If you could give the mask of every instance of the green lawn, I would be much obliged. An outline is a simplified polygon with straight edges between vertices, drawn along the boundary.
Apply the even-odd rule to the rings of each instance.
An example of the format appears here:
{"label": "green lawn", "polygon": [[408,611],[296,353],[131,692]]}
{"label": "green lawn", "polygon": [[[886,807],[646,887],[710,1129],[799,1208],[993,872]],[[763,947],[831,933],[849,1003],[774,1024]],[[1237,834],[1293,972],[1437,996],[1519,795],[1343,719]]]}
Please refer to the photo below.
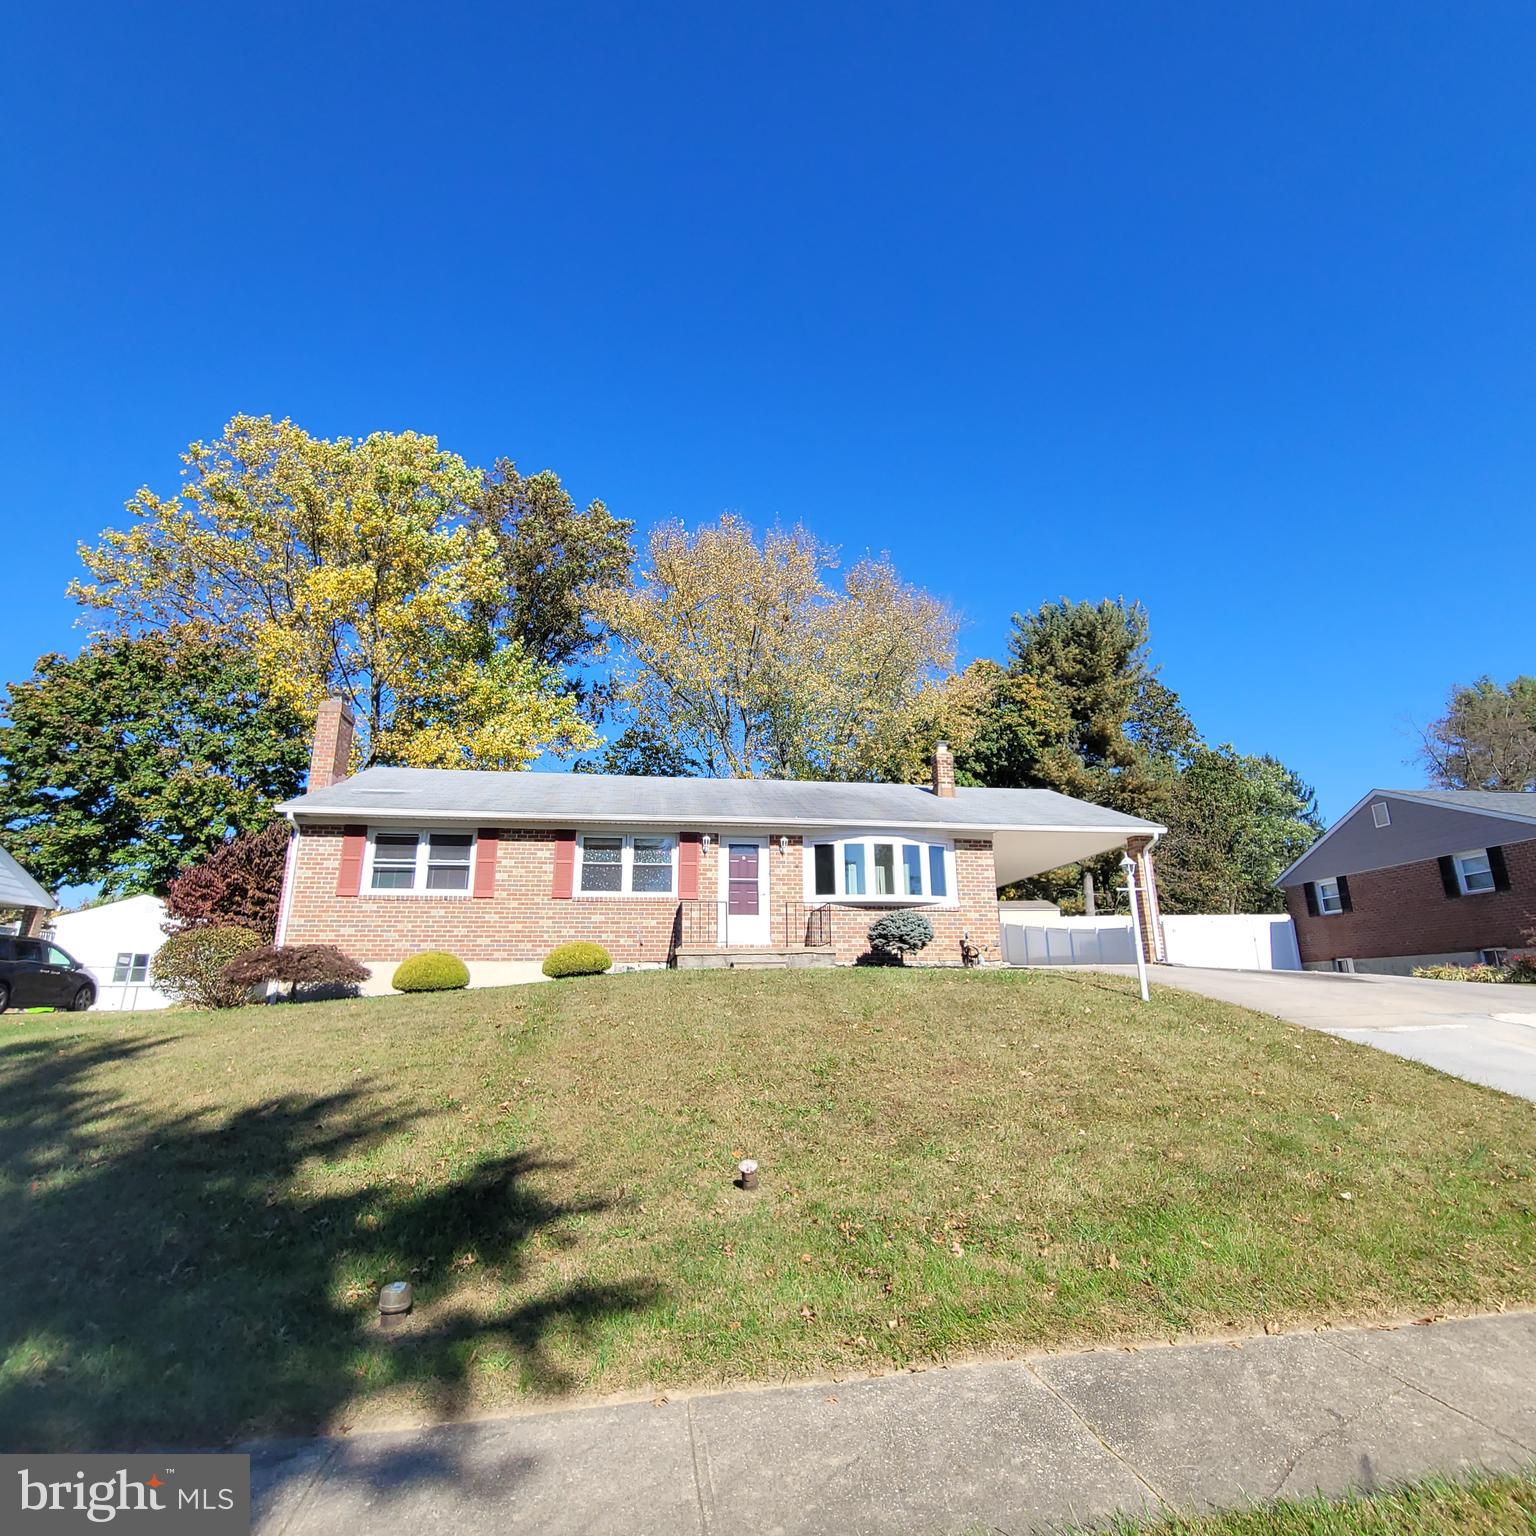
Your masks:
{"label": "green lawn", "polygon": [[1532,1536],[1536,1531],[1536,1478],[1525,1476],[1479,1476],[1454,1480],[1431,1480],[1371,1496],[1339,1500],[1311,1499],[1281,1502],[1246,1510],[1194,1518],[1178,1517],[1149,1523],[1127,1522],[1109,1527],[1114,1536]]}
{"label": "green lawn", "polygon": [[[651,973],[492,991],[194,1014],[7,1018],[0,1026],[0,1249],[10,1261],[0,1327],[0,1444],[9,1449],[205,1442],[243,1433],[356,1425],[371,1417],[479,1412],[535,1395],[780,1379],[993,1352],[1317,1321],[1420,1316],[1536,1303],[1536,1124],[1530,1106],[1371,1050],[1177,992],[1141,1006],[1121,977],[1017,972],[836,971]],[[410,1276],[422,1301],[410,1336],[380,1337],[372,1323],[376,1286]],[[730,1182],[740,1156],[761,1160],[762,1189],[746,1195]]]}

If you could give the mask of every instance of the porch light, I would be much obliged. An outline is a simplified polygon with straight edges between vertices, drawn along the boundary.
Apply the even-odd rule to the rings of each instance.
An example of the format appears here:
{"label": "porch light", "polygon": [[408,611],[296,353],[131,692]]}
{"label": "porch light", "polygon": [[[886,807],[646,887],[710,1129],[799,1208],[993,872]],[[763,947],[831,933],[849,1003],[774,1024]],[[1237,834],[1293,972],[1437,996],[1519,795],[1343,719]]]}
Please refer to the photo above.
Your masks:
{"label": "porch light", "polygon": [[701,835],[701,850],[706,853],[709,851],[712,839],[710,834],[706,832]]}
{"label": "porch light", "polygon": [[758,1188],[758,1164],[756,1160],[746,1159],[739,1162],[740,1187],[744,1190],[754,1190]]}
{"label": "porch light", "polygon": [[787,835],[781,834],[778,840],[780,854],[785,854],[789,845],[789,840]]}

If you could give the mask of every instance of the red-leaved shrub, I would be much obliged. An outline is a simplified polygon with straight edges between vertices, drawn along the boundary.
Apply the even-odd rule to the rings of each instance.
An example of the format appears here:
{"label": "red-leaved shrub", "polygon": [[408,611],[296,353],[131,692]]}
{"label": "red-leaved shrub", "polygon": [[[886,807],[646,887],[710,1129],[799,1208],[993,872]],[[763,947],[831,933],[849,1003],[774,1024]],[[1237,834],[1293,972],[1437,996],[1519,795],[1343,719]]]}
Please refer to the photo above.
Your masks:
{"label": "red-leaved shrub", "polygon": [[165,897],[167,931],[173,933],[214,926],[242,926],[270,942],[275,935],[289,838],[288,824],[278,819],[256,832],[243,834],[214,851],[207,859],[182,871],[171,883]]}

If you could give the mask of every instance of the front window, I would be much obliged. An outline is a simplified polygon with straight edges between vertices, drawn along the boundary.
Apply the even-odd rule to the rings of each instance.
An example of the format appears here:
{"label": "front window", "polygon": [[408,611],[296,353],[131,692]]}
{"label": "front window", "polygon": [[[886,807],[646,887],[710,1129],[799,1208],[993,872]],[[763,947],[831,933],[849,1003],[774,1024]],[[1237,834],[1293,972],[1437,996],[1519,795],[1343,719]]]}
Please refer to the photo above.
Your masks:
{"label": "front window", "polygon": [[427,840],[427,864],[426,887],[429,891],[449,891],[460,892],[469,890],[473,840],[469,834],[444,834],[432,833]]}
{"label": "front window", "polygon": [[837,891],[836,875],[837,871],[837,851],[834,843],[817,844],[813,849],[814,895],[835,895]]}
{"label": "front window", "polygon": [[1486,849],[1475,849],[1453,855],[1458,879],[1464,894],[1475,894],[1494,891],[1495,885],[1490,860]]}
{"label": "front window", "polygon": [[414,887],[419,839],[416,833],[379,833],[374,840],[374,857],[370,888],[377,891],[409,891]]}
{"label": "front window", "polygon": [[150,957],[147,953],[139,954],[125,952],[117,955],[112,977],[114,984],[136,984],[146,981]]}
{"label": "front window", "polygon": [[1318,880],[1316,884],[1317,903],[1319,912],[1324,915],[1341,913],[1343,909],[1338,879]]}
{"label": "front window", "polygon": [[366,889],[378,893],[412,893],[442,895],[464,895],[470,891],[475,837],[471,833],[424,831],[378,831],[372,835]]}
{"label": "front window", "polygon": [[672,839],[664,837],[636,836],[632,841],[632,858],[631,889],[638,894],[669,894],[672,890]]}
{"label": "front window", "polygon": [[580,892],[589,895],[671,895],[676,888],[676,838],[668,836],[646,835],[586,835],[581,838],[580,859]]}
{"label": "front window", "polygon": [[805,893],[808,898],[932,901],[948,901],[951,884],[951,853],[947,845],[905,838],[870,836],[811,843],[806,864]]}
{"label": "front window", "polygon": [[844,885],[841,894],[852,896],[861,896],[866,893],[865,870],[866,849],[864,845],[859,843],[844,844],[843,855]]}

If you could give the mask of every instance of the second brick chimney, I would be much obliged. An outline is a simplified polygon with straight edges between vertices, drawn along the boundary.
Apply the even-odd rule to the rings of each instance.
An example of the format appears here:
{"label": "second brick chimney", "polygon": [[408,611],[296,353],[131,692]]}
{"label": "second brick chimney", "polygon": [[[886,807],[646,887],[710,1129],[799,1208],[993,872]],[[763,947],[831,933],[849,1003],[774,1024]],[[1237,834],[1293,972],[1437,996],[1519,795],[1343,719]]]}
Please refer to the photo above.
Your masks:
{"label": "second brick chimney", "polygon": [[349,703],[345,698],[332,696],[323,701],[317,713],[306,789],[310,792],[325,788],[348,776],[355,736],[355,720]]}
{"label": "second brick chimney", "polygon": [[935,747],[933,760],[932,781],[933,793],[939,797],[952,798],[955,794],[955,778],[953,757],[947,742],[939,740]]}

